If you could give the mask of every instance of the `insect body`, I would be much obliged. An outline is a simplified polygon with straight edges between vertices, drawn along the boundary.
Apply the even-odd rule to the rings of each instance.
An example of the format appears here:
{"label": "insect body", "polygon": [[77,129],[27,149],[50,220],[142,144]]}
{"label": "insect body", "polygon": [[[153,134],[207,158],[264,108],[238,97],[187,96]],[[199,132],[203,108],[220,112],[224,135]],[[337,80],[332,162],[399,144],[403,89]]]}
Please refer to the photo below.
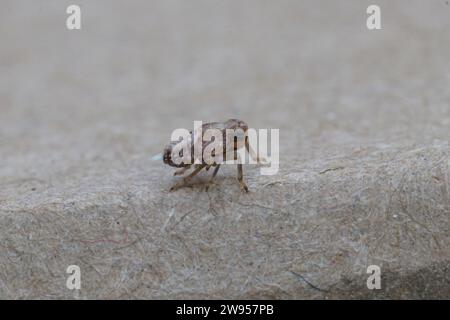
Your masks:
{"label": "insect body", "polygon": [[[214,167],[213,173],[206,187],[206,191],[212,183],[219,170],[222,161],[217,161],[217,159],[230,159],[238,160],[239,156],[237,151],[245,146],[245,147],[252,157],[259,160],[256,154],[250,146],[247,135],[248,125],[243,121],[235,119],[231,119],[223,123],[217,122],[205,123],[195,131],[190,131],[190,137],[172,142],[165,147],[163,154],[163,160],[165,164],[179,168],[173,175],[182,175],[192,167],[193,171],[187,175],[170,189],[172,191],[184,186],[188,180],[196,175],[203,169],[209,170],[210,167]],[[220,142],[210,155],[204,153],[205,149],[215,140],[208,139],[204,139],[205,134],[209,129],[214,129],[218,132],[222,138]],[[237,176],[241,189],[248,193],[248,188],[243,179],[243,165],[239,162],[237,165]],[[195,158],[195,153],[194,148],[195,144],[199,144],[201,151],[201,159]],[[190,156],[183,154],[185,150],[190,151]],[[230,131],[233,132],[232,141],[228,135]]]}

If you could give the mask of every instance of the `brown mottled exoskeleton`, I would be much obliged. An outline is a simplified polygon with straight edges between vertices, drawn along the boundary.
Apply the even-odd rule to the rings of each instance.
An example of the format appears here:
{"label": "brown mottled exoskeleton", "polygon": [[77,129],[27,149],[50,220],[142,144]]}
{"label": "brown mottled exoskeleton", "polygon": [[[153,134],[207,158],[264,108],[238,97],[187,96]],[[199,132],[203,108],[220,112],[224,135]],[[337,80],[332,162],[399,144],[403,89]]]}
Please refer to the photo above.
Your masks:
{"label": "brown mottled exoskeleton", "polygon": [[[247,135],[248,125],[243,121],[235,119],[231,119],[223,123],[218,122],[206,123],[201,126],[202,134],[198,132],[197,136],[197,141],[202,147],[202,154],[205,149],[212,141],[203,141],[203,136],[208,129],[217,129],[221,131],[223,135],[222,144],[222,148],[218,148],[219,152],[222,150],[223,159],[227,159],[227,153],[234,152],[232,159],[238,160],[239,156],[237,151],[245,146],[251,157],[259,163],[259,158],[250,146]],[[173,175],[182,175],[192,167],[193,171],[187,175],[169,190],[173,191],[181,187],[185,186],[189,179],[195,176],[203,169],[209,170],[210,167],[215,167],[212,175],[206,186],[206,190],[208,190],[219,170],[221,164],[214,162],[208,164],[202,156],[201,163],[194,164],[194,132],[190,130],[190,139],[180,143],[188,143],[191,151],[191,161],[185,164],[182,160],[175,163],[174,158],[180,160],[183,156],[182,152],[177,153],[173,151],[174,146],[178,144],[182,139],[172,142],[165,147],[163,154],[163,159],[164,163],[174,167],[180,168]],[[226,134],[226,129],[237,130],[241,129],[244,134],[243,139],[234,138],[234,143],[226,143],[227,139]],[[237,176],[241,189],[248,193],[248,188],[243,179],[243,167],[242,163],[237,163]],[[213,153],[213,157],[219,154]]]}

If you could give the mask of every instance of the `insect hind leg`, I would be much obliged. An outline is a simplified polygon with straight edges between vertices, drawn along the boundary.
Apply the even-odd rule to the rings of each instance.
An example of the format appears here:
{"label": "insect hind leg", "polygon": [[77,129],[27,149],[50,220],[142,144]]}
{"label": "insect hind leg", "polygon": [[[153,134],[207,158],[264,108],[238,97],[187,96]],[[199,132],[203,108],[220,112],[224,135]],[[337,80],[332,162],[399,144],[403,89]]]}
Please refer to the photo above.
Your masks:
{"label": "insect hind leg", "polygon": [[190,169],[191,165],[187,165],[186,167],[182,167],[182,168],[177,170],[174,172],[174,176],[181,175],[185,173],[186,171]]}
{"label": "insect hind leg", "polygon": [[185,177],[179,182],[173,186],[171,187],[170,191],[174,191],[184,186],[185,186],[189,179],[193,177],[199,173],[206,165],[202,164],[195,166],[195,170]]}
{"label": "insect hind leg", "polygon": [[217,164],[215,168],[211,177],[206,186],[206,190],[207,192],[209,188],[213,183],[213,181],[219,170],[220,166],[220,164]]}

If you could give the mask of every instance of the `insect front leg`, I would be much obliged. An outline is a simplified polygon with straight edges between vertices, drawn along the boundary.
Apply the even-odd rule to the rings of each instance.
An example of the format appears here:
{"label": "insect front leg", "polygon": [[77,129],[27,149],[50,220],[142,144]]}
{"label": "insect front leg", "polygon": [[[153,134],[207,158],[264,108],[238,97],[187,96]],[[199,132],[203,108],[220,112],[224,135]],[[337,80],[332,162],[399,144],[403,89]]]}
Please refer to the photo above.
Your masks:
{"label": "insect front leg", "polygon": [[242,163],[238,163],[237,166],[238,175],[237,176],[240,186],[241,190],[245,190],[243,191],[248,192],[248,188],[246,184],[243,179],[243,167]]}
{"label": "insect front leg", "polygon": [[205,164],[201,164],[196,166],[194,171],[187,176],[185,177],[179,182],[173,186],[170,190],[170,191],[174,191],[182,187],[187,183],[188,179],[192,178],[193,177],[201,171],[206,165]]}
{"label": "insect front leg", "polygon": [[245,146],[246,148],[253,160],[255,160],[258,164],[263,163],[267,163],[267,160],[263,157],[258,156],[258,155],[251,147],[249,143],[248,136],[245,140]]}
{"label": "insect front leg", "polygon": [[213,183],[213,181],[219,170],[220,166],[220,164],[217,164],[209,181],[206,186],[206,190],[207,192],[209,188]]}

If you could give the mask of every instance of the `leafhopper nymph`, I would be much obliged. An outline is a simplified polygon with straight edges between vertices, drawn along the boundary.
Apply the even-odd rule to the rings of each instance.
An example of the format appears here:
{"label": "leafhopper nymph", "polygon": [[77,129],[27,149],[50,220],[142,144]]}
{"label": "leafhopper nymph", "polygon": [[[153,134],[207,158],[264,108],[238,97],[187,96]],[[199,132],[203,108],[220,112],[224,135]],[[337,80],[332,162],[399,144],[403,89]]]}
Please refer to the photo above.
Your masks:
{"label": "leafhopper nymph", "polygon": [[190,131],[188,136],[172,142],[165,147],[163,154],[163,160],[165,164],[179,168],[173,175],[182,175],[192,169],[183,179],[172,187],[171,192],[186,185],[189,180],[204,169],[208,170],[214,166],[214,170],[206,186],[207,191],[217,174],[222,163],[228,160],[238,160],[237,167],[237,176],[240,186],[243,191],[248,192],[248,188],[243,178],[243,166],[238,151],[245,147],[252,158],[259,162],[259,158],[250,145],[247,133],[248,129],[248,125],[243,121],[235,119],[231,119],[225,122],[217,122],[205,123],[192,131]]}

